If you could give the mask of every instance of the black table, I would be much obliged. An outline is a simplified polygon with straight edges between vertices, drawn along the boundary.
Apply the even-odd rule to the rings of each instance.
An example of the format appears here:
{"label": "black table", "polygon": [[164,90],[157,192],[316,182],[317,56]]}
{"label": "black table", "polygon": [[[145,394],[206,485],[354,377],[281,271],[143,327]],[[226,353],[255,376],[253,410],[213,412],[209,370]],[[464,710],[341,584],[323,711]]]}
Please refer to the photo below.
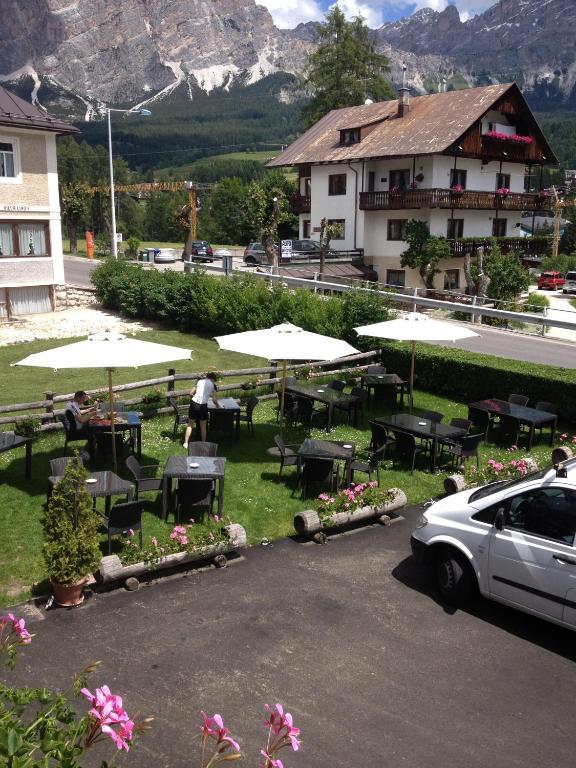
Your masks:
{"label": "black table", "polygon": [[31,477],[32,443],[35,438],[17,435],[11,431],[0,432],[0,453],[8,451],[21,446],[25,446],[25,478],[30,481]]}
{"label": "black table", "polygon": [[[134,495],[134,484],[123,479],[111,471],[103,471],[101,472],[92,472],[86,483],[86,487],[92,498],[105,497],[105,512],[109,515],[111,504],[111,496],[125,495],[127,501],[132,500]],[[49,486],[49,491],[51,491],[57,483],[61,481],[63,476],[51,476],[48,478]],[[97,482],[89,482],[94,480]]]}
{"label": "black table", "polygon": [[345,462],[345,469],[346,481],[349,485],[351,481],[351,465],[355,455],[355,444],[342,441],[329,441],[306,438],[298,449],[297,454],[299,458],[299,472],[300,470],[300,460],[308,458],[342,460]]}
{"label": "black table", "polygon": [[[170,506],[172,491],[172,479],[197,479],[218,481],[218,514],[222,517],[224,492],[224,482],[226,459],[222,457],[190,456],[173,455],[168,458],[163,474],[162,519],[166,520]],[[191,464],[199,465],[192,468]]]}
{"label": "black table", "polygon": [[358,402],[356,398],[331,388],[326,385],[316,384],[291,384],[286,387],[286,391],[295,396],[305,397],[314,401],[321,402],[327,406],[327,418],[326,431],[330,431],[332,424],[334,407],[340,404],[350,405],[354,410],[354,419],[356,423],[356,411],[355,404]]}
{"label": "black table", "polygon": [[476,402],[469,404],[469,409],[486,412],[492,415],[503,416],[507,416],[517,420],[522,425],[529,427],[528,440],[528,449],[532,448],[535,427],[550,427],[550,445],[554,445],[553,444],[557,423],[557,414],[547,412],[497,399],[488,399]]}
{"label": "black table", "polygon": [[377,399],[376,394],[379,389],[386,389],[390,391],[394,394],[394,401],[396,401],[396,393],[399,392],[400,396],[400,407],[404,408],[404,396],[407,391],[408,383],[402,379],[397,374],[394,373],[390,374],[364,374],[361,376],[362,386],[367,389],[369,398],[371,396],[374,402]]}
{"label": "black table", "polygon": [[216,429],[225,428],[237,439],[239,439],[241,407],[235,399],[230,397],[218,398],[219,407],[210,399],[208,403],[209,419],[209,425]]}
{"label": "black table", "polygon": [[[115,432],[120,433],[126,431],[130,431],[130,443],[138,459],[141,460],[141,428],[142,424],[140,414],[134,411],[116,413],[114,424]],[[96,436],[100,432],[111,432],[111,422],[109,418],[93,418],[88,423],[88,427],[90,435],[89,440],[95,454]]]}
{"label": "black table", "polygon": [[436,460],[437,446],[466,435],[468,431],[447,424],[437,423],[412,414],[402,413],[374,419],[375,422],[394,431],[407,433],[419,438],[430,441],[431,445],[430,454],[431,469],[434,473],[436,467]]}

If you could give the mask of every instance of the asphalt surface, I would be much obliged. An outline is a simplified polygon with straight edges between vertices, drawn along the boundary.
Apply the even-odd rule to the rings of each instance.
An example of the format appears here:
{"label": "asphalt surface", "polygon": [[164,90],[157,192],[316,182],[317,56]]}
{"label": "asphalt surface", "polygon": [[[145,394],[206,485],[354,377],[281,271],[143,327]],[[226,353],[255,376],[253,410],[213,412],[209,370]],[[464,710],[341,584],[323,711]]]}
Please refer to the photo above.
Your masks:
{"label": "asphalt surface", "polygon": [[64,265],[65,279],[67,284],[91,287],[90,273],[100,262],[97,260],[90,261],[86,259],[77,257],[68,257],[64,256]]}
{"label": "asphalt surface", "polygon": [[225,570],[209,569],[166,579],[131,593],[122,590],[93,596],[80,609],[39,612],[27,621],[35,637],[12,676],[22,683],[66,685],[72,673],[90,660],[103,660],[92,685],[108,683],[113,691],[122,694],[128,711],[155,716],[152,732],[141,740],[125,763],[145,768],[187,768],[199,764],[197,749],[192,743],[201,710],[221,713],[249,756],[246,765],[255,765],[264,734],[262,726],[263,703],[283,702],[302,729],[302,751],[282,757],[290,768],[426,767],[515,768],[573,765],[576,634],[491,602],[481,601],[470,611],[448,611],[429,593],[427,573],[409,558],[409,534],[418,512],[412,509],[405,519],[388,528],[376,525],[331,540],[326,547],[287,539],[251,549]]}

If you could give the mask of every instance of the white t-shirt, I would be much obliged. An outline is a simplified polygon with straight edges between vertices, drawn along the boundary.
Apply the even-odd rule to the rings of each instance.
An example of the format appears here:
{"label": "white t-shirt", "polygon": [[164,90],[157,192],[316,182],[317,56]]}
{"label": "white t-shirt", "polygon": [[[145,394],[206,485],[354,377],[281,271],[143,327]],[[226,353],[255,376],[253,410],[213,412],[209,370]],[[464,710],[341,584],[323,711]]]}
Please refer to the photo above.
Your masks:
{"label": "white t-shirt", "polygon": [[196,403],[200,405],[207,404],[216,389],[215,385],[211,379],[206,378],[199,381],[196,387],[196,391],[192,399]]}
{"label": "white t-shirt", "polygon": [[79,418],[78,418],[81,414],[80,407],[75,400],[70,400],[67,405],[65,410],[70,411],[74,414],[76,425],[76,429],[81,429],[85,426]]}

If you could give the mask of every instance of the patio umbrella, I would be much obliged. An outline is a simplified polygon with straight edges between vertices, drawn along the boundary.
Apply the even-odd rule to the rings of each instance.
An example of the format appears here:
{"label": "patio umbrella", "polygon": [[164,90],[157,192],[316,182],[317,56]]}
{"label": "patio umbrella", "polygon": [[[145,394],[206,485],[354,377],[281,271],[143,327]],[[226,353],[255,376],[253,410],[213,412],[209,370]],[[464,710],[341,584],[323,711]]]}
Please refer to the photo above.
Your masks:
{"label": "patio umbrella", "polygon": [[290,323],[285,323],[266,329],[249,331],[215,337],[221,349],[262,357],[268,360],[283,360],[280,411],[280,428],[282,428],[287,360],[307,361],[312,360],[330,360],[359,353],[356,349],[346,342],[332,337],[306,331]]}
{"label": "patio umbrella", "polygon": [[411,360],[409,381],[410,393],[410,411],[412,407],[415,359],[415,347],[416,341],[454,341],[466,338],[477,336],[477,333],[459,325],[442,321],[436,320],[422,313],[413,312],[395,319],[358,327],[354,329],[359,335],[388,339],[411,341]]}
{"label": "patio umbrella", "polygon": [[[22,365],[51,368],[55,370],[70,368],[76,369],[101,367],[108,370],[108,384],[110,404],[113,405],[113,395],[112,374],[115,369],[121,367],[136,367],[191,358],[191,351],[182,348],[134,339],[112,332],[105,332],[91,336],[84,340],[31,355],[12,365]],[[110,415],[114,469],[117,469],[114,414],[113,407]]]}

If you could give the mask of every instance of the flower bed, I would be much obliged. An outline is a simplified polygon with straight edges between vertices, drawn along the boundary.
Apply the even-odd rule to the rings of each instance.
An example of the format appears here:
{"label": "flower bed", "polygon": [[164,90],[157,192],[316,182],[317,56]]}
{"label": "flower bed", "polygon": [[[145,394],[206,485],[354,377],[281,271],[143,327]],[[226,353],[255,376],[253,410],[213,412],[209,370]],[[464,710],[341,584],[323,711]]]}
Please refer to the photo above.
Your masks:
{"label": "flower bed", "polygon": [[306,510],[297,514],[294,519],[295,530],[302,535],[311,535],[319,533],[331,527],[348,526],[363,521],[379,518],[381,522],[386,523],[390,522],[393,512],[405,506],[407,502],[406,494],[398,488],[385,489],[379,488],[376,482],[370,482],[351,486],[335,495],[321,493],[316,502],[316,510]]}
{"label": "flower bed", "polygon": [[[538,470],[538,463],[533,457],[521,457],[511,459],[507,461],[498,461],[494,459],[489,459],[484,469],[477,470],[475,466],[466,469],[464,473],[457,473],[444,479],[444,487],[447,494],[452,494],[473,487],[483,486],[491,483],[506,480],[518,479]],[[507,453],[512,453],[518,450],[516,446],[512,446]]]}
{"label": "flower bed", "polygon": [[123,581],[201,560],[223,556],[223,560],[219,559],[216,564],[225,565],[225,555],[233,550],[247,546],[246,532],[242,526],[230,522],[225,526],[217,515],[204,526],[196,526],[192,521],[186,526],[176,525],[165,540],[160,540],[155,537],[151,537],[150,543],[141,548],[132,536],[126,541],[119,555],[115,554],[103,557],[100,563],[98,575],[99,581],[104,584]]}
{"label": "flower bed", "polygon": [[531,136],[527,136],[515,134],[511,134],[511,135],[496,131],[489,131],[483,135],[487,137],[499,141],[509,141],[517,143],[526,145],[530,144],[534,141]]}

